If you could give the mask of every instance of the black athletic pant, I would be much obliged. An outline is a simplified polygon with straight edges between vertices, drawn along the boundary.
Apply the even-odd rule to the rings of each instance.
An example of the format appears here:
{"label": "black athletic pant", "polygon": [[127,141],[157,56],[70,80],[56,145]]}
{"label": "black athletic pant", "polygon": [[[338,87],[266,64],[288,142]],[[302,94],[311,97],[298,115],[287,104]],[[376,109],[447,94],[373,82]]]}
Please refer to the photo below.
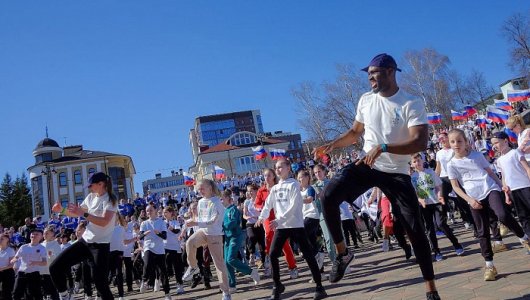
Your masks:
{"label": "black athletic pant", "polygon": [[364,164],[356,165],[355,162],[343,168],[335,177],[331,179],[324,191],[324,196],[322,200],[324,218],[334,241],[336,244],[341,243],[344,239],[341,226],[339,205],[346,199],[350,204],[361,195],[369,189],[375,186],[381,189],[391,202],[393,209],[393,213],[402,224],[410,240],[423,276],[424,280],[434,280],[434,274],[432,261],[429,244],[425,231],[418,204],[418,199],[409,175],[394,173],[386,173],[371,168]]}
{"label": "black athletic pant", "polygon": [[344,232],[344,238],[345,236],[347,246],[350,246],[350,235],[354,245],[357,246],[358,244],[357,239],[358,241],[356,225],[354,219],[347,219],[341,221],[343,230]]}
{"label": "black athletic pant", "polygon": [[257,244],[260,252],[260,259],[263,264],[265,261],[265,232],[263,226],[261,226],[255,227],[254,224],[247,223],[246,228],[247,236],[249,240],[249,249],[251,254],[254,255],[255,253],[256,244]]}
{"label": "black athletic pant", "polygon": [[74,281],[80,283],[82,280],[84,292],[87,296],[91,297],[93,296],[92,285],[92,277],[91,270],[89,266],[87,261],[84,261],[78,264],[77,264],[73,267],[74,271]]}
{"label": "black athletic pant", "polygon": [[501,192],[497,191],[492,191],[484,200],[480,201],[483,209],[471,209],[474,220],[477,227],[478,237],[482,255],[486,261],[493,261],[493,254],[490,236],[490,218],[489,214],[495,214],[501,222],[513,232],[516,236],[520,238],[524,236],[523,230],[511,214],[506,211],[503,202]]}
{"label": "black athletic pant", "polygon": [[[474,226],[474,223],[469,204],[463,199],[460,196],[456,195],[456,198],[451,198],[455,200],[454,201],[456,207],[459,211],[463,221]],[[452,186],[448,177],[442,177],[442,195],[446,205],[449,203],[449,195],[452,190]]]}
{"label": "black athletic pant", "polygon": [[116,283],[119,297],[123,297],[124,296],[123,279],[123,251],[113,251],[111,252],[110,253],[110,278],[113,278],[115,276]]}
{"label": "black athletic pant", "polygon": [[525,233],[530,237],[530,188],[524,188],[512,191],[512,200],[514,204],[518,216],[519,222],[520,222]]}
{"label": "black athletic pant", "polygon": [[40,276],[42,281],[41,284],[42,284],[43,296],[47,296],[48,295],[50,296],[52,300],[59,300],[59,295],[54,285],[50,275],[48,274],[44,274]]}
{"label": "black athletic pant", "polygon": [[165,258],[165,254],[156,254],[147,249],[144,254],[143,260],[144,260],[143,278],[143,282],[146,283],[148,282],[150,277],[154,277],[155,273],[155,269],[158,270],[159,279],[165,293],[165,294],[169,294],[170,291],[169,282],[166,271]]}
{"label": "black athletic pant", "polygon": [[280,276],[279,257],[282,253],[283,246],[288,239],[291,239],[297,242],[303,254],[303,256],[310,269],[313,279],[317,286],[321,286],[321,274],[315,257],[304,230],[304,228],[288,228],[284,229],[276,229],[271,246],[270,255],[270,259],[272,270],[272,275],[275,286],[281,286]]}
{"label": "black athletic pant", "polygon": [[311,247],[313,256],[314,256],[320,252],[320,246],[318,242],[318,234],[320,226],[320,220],[306,217],[304,220],[304,229]]}
{"label": "black athletic pant", "polygon": [[110,247],[110,243],[88,243],[81,238],[63,251],[59,255],[50,266],[50,273],[54,283],[59,293],[67,291],[66,281],[67,279],[67,273],[71,271],[72,266],[86,260],[90,268],[93,275],[93,279],[99,296],[103,300],[112,300],[113,296],[108,283],[109,265]]}
{"label": "black athletic pant", "polygon": [[0,271],[0,283],[2,287],[1,294],[0,292],[1,299],[11,300],[12,299],[12,295],[15,279],[15,273],[13,269],[12,268],[6,270]]}
{"label": "black athletic pant", "polygon": [[182,279],[184,266],[183,265],[182,258],[182,254],[177,251],[178,250],[173,250],[165,249],[165,257],[166,269],[168,273],[172,273],[175,275],[177,283],[182,285],[183,283]]}
{"label": "black athletic pant", "polygon": [[132,257],[123,257],[123,261],[125,268],[125,272],[126,284],[128,288],[128,290],[132,290],[133,288],[133,266]]}
{"label": "black athletic pant", "polygon": [[431,244],[431,248],[434,253],[439,253],[440,251],[436,234],[436,227],[444,232],[445,236],[450,240],[452,244],[455,249],[461,247],[451,228],[447,225],[446,221],[446,217],[444,217],[444,210],[441,204],[428,204],[425,208],[421,207],[421,210],[425,224],[426,229],[426,233],[428,237]]}
{"label": "black athletic pant", "polygon": [[30,296],[24,298],[27,300],[42,300],[41,285],[41,277],[39,271],[30,273],[20,272],[16,274],[14,287],[13,291],[12,296],[14,300],[19,300],[23,299],[25,295]]}

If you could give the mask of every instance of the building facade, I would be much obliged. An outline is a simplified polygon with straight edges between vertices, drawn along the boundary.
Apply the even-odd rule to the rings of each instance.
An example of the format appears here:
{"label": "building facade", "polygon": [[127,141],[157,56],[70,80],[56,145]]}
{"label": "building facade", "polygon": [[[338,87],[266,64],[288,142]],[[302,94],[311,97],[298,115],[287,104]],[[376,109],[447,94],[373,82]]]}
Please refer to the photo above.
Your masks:
{"label": "building facade", "polygon": [[145,196],[149,192],[151,194],[163,195],[163,193],[167,193],[173,196],[181,198],[186,198],[189,189],[184,183],[184,178],[181,169],[180,172],[172,172],[171,176],[162,177],[160,173],[156,174],[154,179],[150,179],[142,182],[143,191]]}
{"label": "building facade", "polygon": [[100,151],[84,150],[82,145],[60,147],[56,141],[47,137],[39,142],[33,153],[36,164],[28,168],[31,185],[33,216],[42,216],[43,220],[49,220],[53,204],[59,202],[64,208],[70,203],[81,203],[89,192],[87,185],[89,177],[95,172],[104,172],[110,176],[112,180],[114,194],[119,198],[132,198],[134,194],[133,178],[136,172],[131,158],[126,155],[109,153]]}

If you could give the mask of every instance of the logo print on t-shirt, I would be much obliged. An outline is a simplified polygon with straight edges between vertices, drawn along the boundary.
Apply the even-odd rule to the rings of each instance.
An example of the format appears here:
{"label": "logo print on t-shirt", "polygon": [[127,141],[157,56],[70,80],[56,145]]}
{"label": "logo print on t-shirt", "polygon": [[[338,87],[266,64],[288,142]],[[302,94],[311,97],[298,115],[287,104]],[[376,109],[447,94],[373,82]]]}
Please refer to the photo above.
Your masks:
{"label": "logo print on t-shirt", "polygon": [[394,115],[392,121],[392,125],[394,126],[398,124],[401,118],[401,108],[397,107],[395,108],[394,109]]}

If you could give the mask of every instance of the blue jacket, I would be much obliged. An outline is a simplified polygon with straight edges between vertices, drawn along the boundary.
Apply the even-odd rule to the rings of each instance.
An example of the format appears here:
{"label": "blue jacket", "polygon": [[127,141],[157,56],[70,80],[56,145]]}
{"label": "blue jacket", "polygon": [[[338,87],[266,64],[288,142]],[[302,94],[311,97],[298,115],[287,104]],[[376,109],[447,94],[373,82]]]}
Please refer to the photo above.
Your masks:
{"label": "blue jacket", "polygon": [[226,208],[224,215],[223,224],[223,230],[227,238],[237,237],[241,235],[241,225],[242,215],[238,208],[233,204]]}

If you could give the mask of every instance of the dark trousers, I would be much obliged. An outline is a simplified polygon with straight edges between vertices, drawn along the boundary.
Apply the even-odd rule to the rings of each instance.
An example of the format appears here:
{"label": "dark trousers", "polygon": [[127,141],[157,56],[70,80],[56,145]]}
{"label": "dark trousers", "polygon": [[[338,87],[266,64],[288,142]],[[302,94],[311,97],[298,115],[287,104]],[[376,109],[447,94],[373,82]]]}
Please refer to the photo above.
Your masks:
{"label": "dark trousers", "polygon": [[409,175],[393,173],[386,173],[371,168],[364,164],[355,165],[355,162],[346,166],[331,180],[324,190],[324,196],[322,200],[324,218],[334,241],[336,244],[341,243],[344,239],[341,226],[339,205],[346,199],[350,204],[361,195],[369,189],[375,186],[381,189],[391,202],[394,214],[401,223],[410,240],[423,276],[424,280],[434,280],[434,274],[432,261],[429,244],[425,231],[418,204],[418,199]]}
{"label": "dark trousers", "polygon": [[353,244],[357,246],[358,242],[357,241],[358,239],[357,234],[357,230],[356,226],[355,221],[354,219],[348,219],[340,221],[342,222],[342,228],[344,232],[344,238],[345,236],[347,246],[350,246],[350,235],[352,240]]}
{"label": "dark trousers", "polygon": [[249,241],[249,249],[251,254],[255,254],[256,243],[257,244],[260,252],[260,258],[262,263],[266,262],[265,261],[265,232],[263,226],[254,227],[254,224],[247,224],[246,227],[247,236]]}
{"label": "dark trousers", "polygon": [[111,292],[108,284],[110,245],[109,243],[88,243],[82,239],[79,240],[63,251],[59,255],[50,266],[50,272],[54,283],[59,293],[65,292],[67,289],[66,283],[67,277],[67,272],[71,272],[71,267],[83,261],[87,261],[93,275],[93,279],[99,296],[104,300],[112,300],[113,296]]}
{"label": "dark trousers", "polygon": [[123,279],[123,251],[113,251],[111,252],[110,253],[110,278],[114,278],[115,275],[115,278],[119,297],[123,297],[124,296]]}
{"label": "dark trousers", "polygon": [[91,297],[93,295],[92,286],[92,278],[91,269],[89,265],[88,266],[88,261],[84,261],[78,264],[77,264],[73,267],[74,271],[74,281],[80,283],[82,280],[84,292],[87,296]]}
{"label": "dark trousers", "polygon": [[443,231],[445,235],[451,242],[454,247],[457,248],[461,247],[451,228],[446,224],[446,215],[445,217],[443,208],[441,204],[428,204],[425,208],[421,207],[421,210],[425,224],[426,229],[426,233],[429,239],[431,246],[432,251],[435,253],[439,253],[440,251],[438,244],[436,233],[436,228],[437,228]]}
{"label": "dark trousers", "polygon": [[15,282],[13,291],[12,296],[14,300],[18,300],[23,299],[25,295],[30,296],[25,298],[27,300],[42,300],[41,285],[41,277],[39,272],[26,273],[24,272],[18,272],[15,278]]}
{"label": "dark trousers", "polygon": [[54,285],[50,275],[48,274],[43,274],[41,277],[41,281],[43,293],[44,296],[48,295],[50,296],[52,300],[59,300],[59,295]]}
{"label": "dark trousers", "polygon": [[123,261],[125,268],[125,272],[126,284],[128,288],[128,290],[132,290],[133,286],[133,266],[132,257],[123,257]]}
{"label": "dark trousers", "polygon": [[308,218],[304,218],[304,229],[311,247],[313,256],[314,256],[320,252],[321,248],[318,242],[318,235],[320,224],[319,226],[320,220],[318,219]]}
{"label": "dark trousers", "polygon": [[530,237],[530,188],[525,188],[513,191],[512,192],[512,200],[514,204],[518,216],[519,222],[520,222],[525,233]]}
{"label": "dark trousers", "polygon": [[321,286],[321,276],[315,256],[314,257],[313,252],[305,233],[304,228],[287,228],[285,229],[276,229],[271,246],[270,255],[270,259],[272,270],[272,275],[275,286],[281,285],[280,277],[279,260],[278,259],[282,252],[283,246],[288,239],[291,239],[298,243],[303,254],[303,256],[311,271],[313,279],[317,286]]}
{"label": "dark trousers", "polygon": [[483,209],[470,209],[476,225],[482,255],[486,261],[493,261],[493,254],[490,236],[490,218],[489,214],[495,214],[502,223],[519,237],[525,236],[523,230],[511,214],[506,211],[503,202],[501,192],[497,191],[492,191],[484,200],[480,201]]}
{"label": "dark trousers", "polygon": [[156,254],[148,250],[144,254],[144,264],[143,275],[142,277],[144,282],[148,282],[150,277],[154,278],[156,269],[158,271],[159,279],[165,293],[165,294],[169,294],[170,291],[169,282],[166,271],[165,258],[165,254]]}
{"label": "dark trousers", "polygon": [[175,250],[173,250],[165,249],[165,257],[166,269],[168,270],[168,274],[172,272],[175,276],[178,284],[183,284],[182,280],[183,272],[184,268],[182,260],[182,254]]}
{"label": "dark trousers", "polygon": [[[462,220],[467,223],[474,225],[474,222],[471,213],[470,207],[468,203],[457,194],[457,198],[451,198],[454,199],[455,207],[459,210]],[[449,203],[449,195],[452,190],[452,186],[448,177],[442,177],[442,195],[446,205]]]}
{"label": "dark trousers", "polygon": [[9,269],[1,271],[0,272],[0,283],[2,287],[1,294],[0,293],[1,299],[11,300],[12,299],[12,295],[15,279],[15,273],[13,269]]}

